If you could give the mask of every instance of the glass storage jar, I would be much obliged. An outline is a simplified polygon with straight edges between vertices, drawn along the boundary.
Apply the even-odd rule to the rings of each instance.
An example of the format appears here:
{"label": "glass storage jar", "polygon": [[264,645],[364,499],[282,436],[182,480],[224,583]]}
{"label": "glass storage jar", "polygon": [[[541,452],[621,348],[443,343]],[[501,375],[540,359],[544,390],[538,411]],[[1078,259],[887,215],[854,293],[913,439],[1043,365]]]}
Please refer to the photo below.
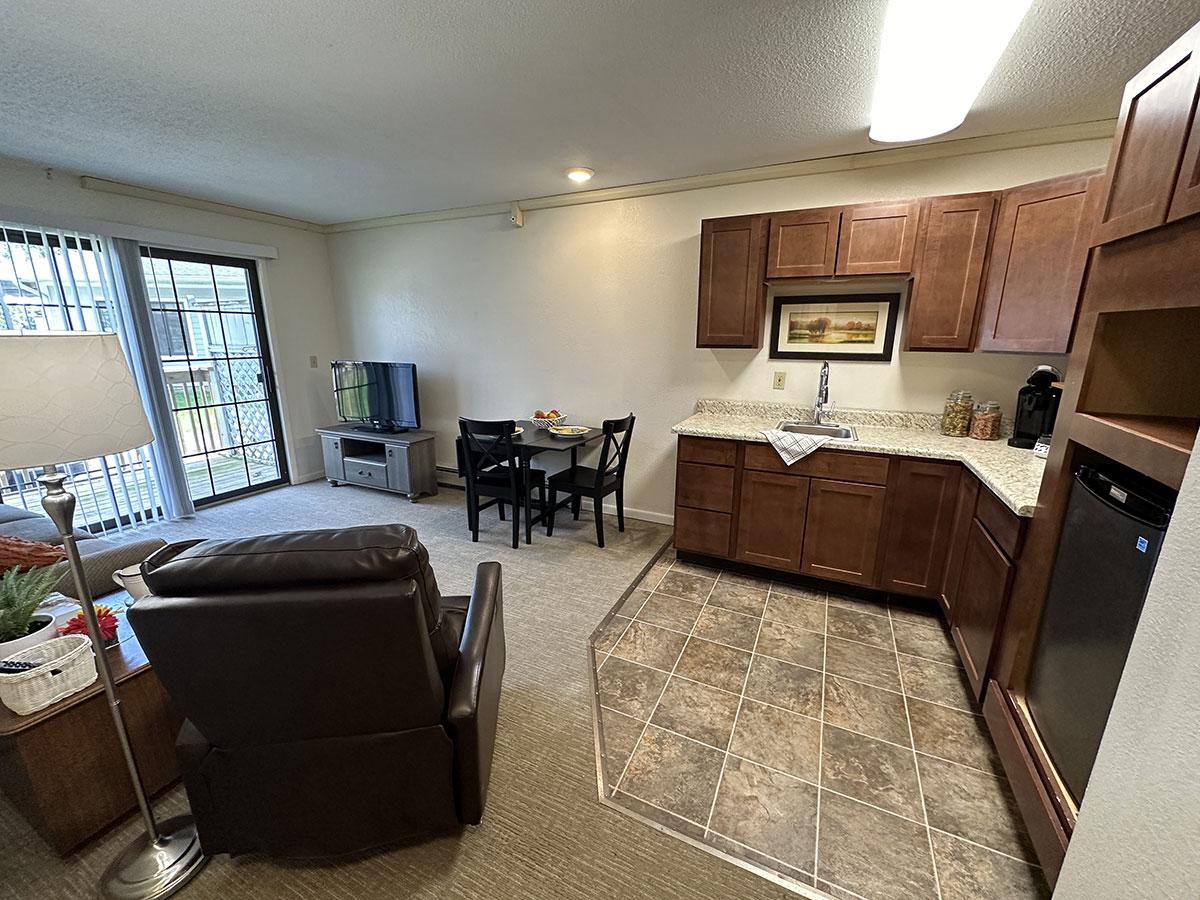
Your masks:
{"label": "glass storage jar", "polygon": [[948,436],[963,437],[968,436],[973,405],[972,394],[967,391],[953,391],[946,400],[941,423],[941,433]]}
{"label": "glass storage jar", "polygon": [[975,405],[970,424],[969,436],[974,439],[981,440],[998,440],[1001,436],[1001,413],[999,403],[995,401],[984,401]]}

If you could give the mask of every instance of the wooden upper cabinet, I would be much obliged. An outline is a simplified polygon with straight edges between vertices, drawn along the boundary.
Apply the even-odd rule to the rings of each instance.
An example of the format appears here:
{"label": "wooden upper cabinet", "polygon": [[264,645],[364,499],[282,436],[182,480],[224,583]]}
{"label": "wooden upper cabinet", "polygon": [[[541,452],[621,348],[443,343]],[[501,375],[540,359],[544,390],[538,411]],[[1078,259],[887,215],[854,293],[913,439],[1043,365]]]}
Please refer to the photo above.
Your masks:
{"label": "wooden upper cabinet", "polygon": [[766,274],[767,278],[790,277],[830,276],[835,273],[839,232],[842,216],[842,207],[832,207],[776,213],[770,216],[770,235]]}
{"label": "wooden upper cabinet", "polygon": [[764,272],[767,220],[766,216],[742,216],[704,220],[701,225],[701,240],[697,342],[697,347],[732,347],[759,348],[762,342],[765,289]]}
{"label": "wooden upper cabinet", "polygon": [[[1200,92],[1200,86],[1193,93],[1191,121],[1187,136],[1180,170],[1175,185],[1167,217],[1168,221],[1174,221],[1200,212],[1200,118],[1195,114],[1200,105],[1196,98]],[[1184,37],[1191,38],[1193,51],[1192,67],[1194,72],[1200,72],[1200,26],[1196,26]],[[1194,75],[1199,85],[1200,75]]]}
{"label": "wooden upper cabinet", "polygon": [[801,572],[820,578],[867,586],[875,586],[880,534],[883,524],[886,487],[813,478],[809,486],[807,523],[804,535]]}
{"label": "wooden upper cabinet", "polygon": [[[1102,244],[1157,227],[1172,219],[1200,211],[1198,154],[1193,116],[1200,73],[1197,45],[1200,40],[1200,26],[1195,27],[1169,47],[1127,84],[1109,159],[1096,228],[1091,239],[1092,245]],[[1180,166],[1191,129],[1190,168]]]}
{"label": "wooden upper cabinet", "polygon": [[920,200],[865,204],[846,207],[842,212],[835,275],[907,274],[912,270],[920,212]]}
{"label": "wooden upper cabinet", "polygon": [[885,545],[881,589],[911,595],[933,598],[940,594],[951,541],[962,468],[960,464],[911,459],[903,459],[894,467],[889,485],[889,524]]}
{"label": "wooden upper cabinet", "polygon": [[736,558],[748,563],[795,572],[799,570],[809,488],[809,478],[746,470],[742,473],[740,503],[736,541]]}
{"label": "wooden upper cabinet", "polygon": [[1066,353],[1069,349],[1094,216],[1088,195],[1089,184],[1096,184],[1101,176],[1085,173],[1025,185],[1002,192],[987,272],[977,342],[978,350],[994,351]]}
{"label": "wooden upper cabinet", "polygon": [[912,289],[906,316],[906,350],[971,350],[985,266],[998,194],[986,192],[929,198],[923,205]]}

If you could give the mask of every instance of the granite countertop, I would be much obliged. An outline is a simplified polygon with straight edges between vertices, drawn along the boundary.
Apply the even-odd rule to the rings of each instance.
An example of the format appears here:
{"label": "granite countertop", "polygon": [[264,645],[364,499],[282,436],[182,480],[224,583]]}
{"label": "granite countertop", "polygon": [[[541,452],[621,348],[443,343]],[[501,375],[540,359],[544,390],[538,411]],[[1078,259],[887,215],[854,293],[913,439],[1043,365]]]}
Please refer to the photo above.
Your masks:
{"label": "granite countertop", "polygon": [[[839,410],[831,417],[839,424],[855,425],[859,440],[830,440],[824,446],[830,449],[952,460],[961,462],[1016,514],[1027,517],[1033,515],[1046,462],[1029,451],[1008,446],[1006,440],[990,441],[946,437],[938,432],[940,417],[935,414],[863,410]],[[812,409],[783,404],[719,400],[700,400],[693,415],[673,427],[675,434],[748,441],[767,442],[760,431],[775,427],[782,418],[812,421]]]}

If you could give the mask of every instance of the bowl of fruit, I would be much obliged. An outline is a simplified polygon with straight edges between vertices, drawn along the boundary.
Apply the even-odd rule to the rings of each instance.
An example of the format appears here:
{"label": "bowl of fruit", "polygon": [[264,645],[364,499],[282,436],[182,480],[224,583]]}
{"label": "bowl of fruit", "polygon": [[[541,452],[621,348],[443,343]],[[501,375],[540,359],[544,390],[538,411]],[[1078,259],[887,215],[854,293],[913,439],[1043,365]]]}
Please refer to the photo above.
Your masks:
{"label": "bowl of fruit", "polygon": [[561,413],[556,409],[550,409],[548,412],[541,409],[536,410],[531,419],[536,428],[541,429],[545,429],[566,424],[567,420],[566,415]]}

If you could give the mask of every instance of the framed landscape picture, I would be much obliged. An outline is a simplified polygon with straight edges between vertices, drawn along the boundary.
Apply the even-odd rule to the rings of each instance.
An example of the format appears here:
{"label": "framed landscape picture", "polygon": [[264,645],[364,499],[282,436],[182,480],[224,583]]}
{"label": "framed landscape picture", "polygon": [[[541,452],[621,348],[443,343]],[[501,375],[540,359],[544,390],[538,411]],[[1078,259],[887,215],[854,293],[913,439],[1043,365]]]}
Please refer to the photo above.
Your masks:
{"label": "framed landscape picture", "polygon": [[901,294],[897,293],[794,296],[776,297],[774,303],[769,357],[775,359],[830,359],[887,361],[891,359]]}

